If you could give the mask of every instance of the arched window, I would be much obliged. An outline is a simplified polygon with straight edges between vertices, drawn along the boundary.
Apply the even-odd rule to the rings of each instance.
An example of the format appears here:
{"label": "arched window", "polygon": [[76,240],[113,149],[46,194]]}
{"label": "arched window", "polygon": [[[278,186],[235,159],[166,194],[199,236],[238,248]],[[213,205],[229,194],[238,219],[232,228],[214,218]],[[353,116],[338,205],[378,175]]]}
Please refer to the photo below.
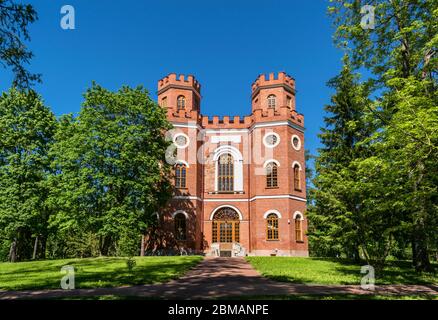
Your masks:
{"label": "arched window", "polygon": [[292,108],[292,98],[289,96],[287,96],[287,106],[290,108]]}
{"label": "arched window", "polygon": [[239,242],[240,240],[239,234],[240,226],[239,216],[237,212],[233,209],[228,207],[221,208],[214,214],[212,224],[212,242],[214,243],[219,242],[224,243]]}
{"label": "arched window", "polygon": [[185,109],[185,97],[181,95],[179,97],[178,95],[177,102],[177,110],[181,110]]}
{"label": "arched window", "polygon": [[183,164],[176,164],[175,167],[175,187],[178,188],[185,188],[186,186],[186,166]]}
{"label": "arched window", "polygon": [[217,179],[218,187],[218,191],[234,191],[234,176],[233,157],[229,154],[224,154],[219,157],[218,162],[218,175]]}
{"label": "arched window", "polygon": [[267,99],[268,101],[268,108],[275,108],[276,106],[276,96],[274,95],[269,95]]}
{"label": "arched window", "polygon": [[278,187],[277,170],[278,172],[277,164],[273,162],[271,162],[267,164],[266,169],[266,187],[269,188],[273,188]]}
{"label": "arched window", "polygon": [[270,213],[266,218],[266,228],[267,240],[277,240],[279,239],[278,217],[275,213]]}
{"label": "arched window", "polygon": [[178,240],[186,240],[186,218],[184,214],[182,213],[177,213],[174,218],[175,228],[175,238]]}
{"label": "arched window", "polygon": [[299,214],[298,213],[295,217],[294,222],[295,220],[295,233],[296,241],[298,242],[302,242],[304,241],[303,236],[303,228],[302,223],[303,219],[301,215]]}
{"label": "arched window", "polygon": [[300,168],[299,164],[295,164],[293,168],[294,182],[294,189],[298,191],[301,191],[301,181],[300,172]]}
{"label": "arched window", "polygon": [[161,101],[161,105],[163,108],[167,107],[167,97],[163,97]]}

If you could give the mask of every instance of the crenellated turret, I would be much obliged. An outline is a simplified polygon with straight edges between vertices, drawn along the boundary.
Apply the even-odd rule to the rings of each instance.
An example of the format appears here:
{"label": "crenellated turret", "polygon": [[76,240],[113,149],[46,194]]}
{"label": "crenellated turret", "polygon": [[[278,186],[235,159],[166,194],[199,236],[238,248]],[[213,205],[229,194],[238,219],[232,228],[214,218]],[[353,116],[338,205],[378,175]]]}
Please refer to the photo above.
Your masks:
{"label": "crenellated turret", "polygon": [[160,105],[168,110],[168,115],[170,119],[174,118],[178,118],[196,120],[199,118],[201,98],[201,85],[195,78],[193,75],[180,75],[178,78],[176,73],[172,73],[158,81],[158,101]]}

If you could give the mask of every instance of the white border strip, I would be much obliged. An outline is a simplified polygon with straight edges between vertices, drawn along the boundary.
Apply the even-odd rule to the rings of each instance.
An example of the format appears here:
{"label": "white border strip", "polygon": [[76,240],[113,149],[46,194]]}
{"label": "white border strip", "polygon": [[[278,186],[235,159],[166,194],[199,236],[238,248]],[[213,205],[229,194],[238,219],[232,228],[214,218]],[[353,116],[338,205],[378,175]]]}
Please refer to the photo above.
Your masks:
{"label": "white border strip", "polygon": [[304,202],[307,202],[307,199],[291,195],[276,195],[272,196],[255,196],[249,199],[240,199],[236,198],[232,199],[218,198],[210,198],[202,199],[198,197],[194,196],[177,196],[173,197],[173,199],[178,200],[197,200],[207,202],[251,202],[260,199],[291,199]]}
{"label": "white border strip", "polygon": [[252,131],[257,128],[280,126],[287,125],[301,132],[304,132],[305,128],[295,124],[290,121],[273,121],[275,122],[270,122],[255,124],[249,128],[235,129],[206,129],[198,124],[194,123],[176,123],[172,122],[172,125],[177,128],[192,128],[197,129],[205,133],[210,134],[223,133],[221,134],[230,133],[237,133],[248,132]]}

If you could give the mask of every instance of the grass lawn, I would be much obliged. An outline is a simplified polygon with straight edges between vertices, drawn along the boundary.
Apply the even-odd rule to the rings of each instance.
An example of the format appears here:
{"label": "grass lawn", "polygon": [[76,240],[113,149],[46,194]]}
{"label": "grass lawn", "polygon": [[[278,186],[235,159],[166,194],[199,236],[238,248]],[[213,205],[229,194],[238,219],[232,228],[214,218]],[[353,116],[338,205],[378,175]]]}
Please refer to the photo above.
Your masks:
{"label": "grass lawn", "polygon": [[162,257],[135,257],[136,265],[130,273],[126,264],[127,258],[104,257],[96,258],[51,260],[29,262],[11,263],[0,263],[0,289],[5,290],[17,290],[51,288],[60,288],[60,282],[63,275],[60,271],[62,266],[67,265],[72,265],[75,269],[75,288],[113,287],[125,285],[146,284],[163,282],[178,278],[183,274],[202,260],[202,256],[164,256]]}
{"label": "grass lawn", "polygon": [[[247,257],[247,259],[262,275],[274,280],[297,283],[332,284],[359,284],[364,274],[360,273],[361,266],[345,261],[332,259],[312,258],[286,257]],[[381,274],[376,274],[376,284],[438,284],[438,274],[428,274],[430,273],[417,274],[412,268],[410,262],[406,261],[389,261],[388,265]]]}

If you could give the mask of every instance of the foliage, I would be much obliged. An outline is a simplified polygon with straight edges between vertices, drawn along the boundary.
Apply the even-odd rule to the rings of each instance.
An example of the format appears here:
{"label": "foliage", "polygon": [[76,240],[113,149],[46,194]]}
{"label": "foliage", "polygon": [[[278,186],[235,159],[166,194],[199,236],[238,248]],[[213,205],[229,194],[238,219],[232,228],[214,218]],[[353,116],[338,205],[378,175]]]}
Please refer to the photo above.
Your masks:
{"label": "foliage", "polygon": [[171,127],[166,118],[165,111],[149,98],[148,92],[141,87],[135,88],[123,87],[117,92],[111,92],[95,84],[86,92],[83,107],[77,119],[69,115],[60,119],[59,129],[55,136],[56,142],[50,152],[54,159],[53,168],[56,172],[50,179],[51,187],[50,204],[57,212],[50,218],[50,227],[62,233],[67,232],[73,233],[85,231],[94,233],[99,239],[99,252],[103,255],[111,254],[111,248],[117,251],[117,243],[122,239],[122,252],[131,256],[139,247],[139,235],[146,230],[153,219],[153,213],[167,201],[170,194],[170,169],[165,160],[165,152],[169,144],[163,133]]}
{"label": "foliage", "polygon": [[[352,71],[363,67],[368,75],[362,85],[370,90],[359,92],[356,86],[349,88],[363,100],[356,104],[350,100],[346,105],[354,111],[357,105],[362,107],[363,112],[358,113],[362,123],[369,123],[373,129],[370,135],[358,139],[351,151],[364,150],[358,156],[351,158],[345,149],[346,141],[341,139],[330,146],[330,141],[323,141],[325,149],[316,161],[317,176],[309,218],[313,229],[311,235],[312,244],[320,253],[330,255],[342,253],[349,255],[349,251],[359,249],[368,261],[381,266],[390,253],[403,254],[410,241],[413,263],[417,271],[431,270],[429,257],[437,248],[438,213],[436,156],[438,124],[437,117],[437,77],[438,11],[435,0],[414,0],[374,1],[354,0],[350,1],[332,0],[329,10],[336,26],[335,41],[351,58]],[[363,14],[360,9],[366,5],[375,6],[375,29],[363,29],[360,24]],[[327,130],[330,134],[349,130],[347,123]],[[345,96],[347,91],[336,85],[335,98]],[[339,110],[328,110],[336,116],[345,117]],[[336,157],[334,150],[340,146],[342,158]],[[332,161],[337,165],[326,171],[326,165]],[[373,100],[370,106],[367,99]],[[327,128],[332,124],[326,121]]]}
{"label": "foliage", "polygon": [[361,250],[368,262],[374,264],[385,258],[387,254],[385,247],[391,234],[387,232],[392,226],[390,220],[391,213],[383,207],[376,206],[376,202],[381,196],[380,191],[370,178],[381,173],[357,166],[357,162],[373,155],[372,149],[365,141],[371,137],[376,127],[375,122],[370,114],[371,103],[368,98],[368,87],[358,83],[358,76],[352,72],[349,60],[345,56],[343,69],[340,75],[331,80],[328,84],[337,91],[332,98],[332,104],[325,107],[328,114],[325,118],[326,127],[322,129],[320,137],[324,147],[319,150],[319,154],[315,161],[315,170],[317,174],[313,180],[314,187],[310,194],[311,203],[309,207],[308,214],[311,224],[309,236],[313,254],[319,255],[338,256],[343,254],[352,259],[359,259],[359,250]]}
{"label": "foliage", "polygon": [[33,239],[38,236],[43,245],[47,235],[47,222],[50,213],[45,202],[48,191],[46,182],[49,171],[50,160],[48,156],[48,152],[56,129],[56,120],[53,114],[43,103],[40,97],[33,91],[19,91],[15,89],[11,89],[0,96],[0,240],[4,243],[11,243],[11,261],[29,258],[32,252]]}
{"label": "foliage", "polygon": [[33,55],[26,47],[24,41],[30,40],[28,29],[28,25],[37,20],[37,14],[33,7],[29,4],[21,4],[14,0],[0,0],[0,63],[5,67],[11,67],[15,75],[13,85],[19,88],[28,88],[35,82],[40,82],[41,75],[33,74],[26,69],[24,65],[28,64]]}

